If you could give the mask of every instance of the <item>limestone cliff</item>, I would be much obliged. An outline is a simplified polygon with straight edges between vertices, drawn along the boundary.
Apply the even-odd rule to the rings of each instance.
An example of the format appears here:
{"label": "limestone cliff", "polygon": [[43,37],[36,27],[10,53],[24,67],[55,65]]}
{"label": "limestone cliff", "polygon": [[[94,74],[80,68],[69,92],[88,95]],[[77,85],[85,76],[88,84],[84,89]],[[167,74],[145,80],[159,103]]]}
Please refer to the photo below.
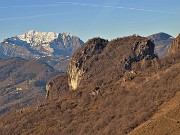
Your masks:
{"label": "limestone cliff", "polygon": [[97,38],[93,38],[95,39],[90,40],[74,54],[72,58],[67,71],[69,76],[68,80],[70,88],[73,90],[75,90],[78,86],[83,78],[83,74],[88,70],[88,68],[86,64],[90,62],[92,57],[95,57],[102,52],[102,51],[105,47],[108,42],[108,41],[103,39]]}
{"label": "limestone cliff", "polygon": [[[83,86],[93,81],[96,83],[99,82],[103,82],[100,80],[108,80],[103,78],[104,77],[109,77],[110,79],[122,76],[126,70],[132,70],[132,67],[133,63],[139,62],[143,60],[153,59],[155,57],[154,52],[155,45],[152,41],[147,39],[147,38],[134,35],[129,37],[121,38],[116,39],[109,42],[106,40],[99,38],[95,38],[91,40],[90,40],[83,46],[72,56],[71,61],[69,65],[68,72],[68,79],[69,85],[72,90],[75,90],[83,84]],[[92,75],[95,79],[92,80]],[[108,72],[111,71],[112,69],[112,72]]]}

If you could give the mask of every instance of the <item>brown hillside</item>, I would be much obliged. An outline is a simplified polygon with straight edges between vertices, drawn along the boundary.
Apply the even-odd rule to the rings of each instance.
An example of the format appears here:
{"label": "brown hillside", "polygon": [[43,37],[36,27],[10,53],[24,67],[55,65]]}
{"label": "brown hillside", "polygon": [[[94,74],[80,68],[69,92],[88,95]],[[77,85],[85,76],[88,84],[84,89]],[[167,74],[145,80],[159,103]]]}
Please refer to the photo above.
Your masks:
{"label": "brown hillside", "polygon": [[135,129],[135,130],[128,134],[131,135],[179,135],[180,131],[180,104],[179,106],[180,100],[180,92],[177,92],[176,96],[168,102],[166,102],[162,105],[157,113],[149,120]]}
{"label": "brown hillside", "polygon": [[12,58],[8,59],[0,60],[0,114],[12,109],[26,107],[35,103],[36,104],[40,103],[44,100],[45,94],[45,86],[47,82],[47,80],[56,75],[59,73],[51,67],[46,64],[41,63],[36,61],[31,61],[20,58]]}
{"label": "brown hillside", "polygon": [[160,107],[158,112],[149,120],[138,127],[133,131],[129,134],[132,135],[147,135],[151,134],[162,135],[179,135],[180,131],[180,124],[179,126],[180,120],[180,104],[179,106],[180,100],[180,92],[179,94],[180,88],[180,82],[179,84],[180,78],[180,65],[179,60],[180,36],[178,36],[173,42],[169,49],[169,53],[167,58],[163,59],[163,65],[169,66],[170,62],[172,66],[166,69],[165,72],[165,73],[170,75],[168,76],[175,76],[172,74],[176,74],[177,77],[173,79],[174,83],[170,84],[172,86],[177,85],[179,89],[175,96],[170,101],[166,102],[161,106]]}
{"label": "brown hillside", "polygon": [[[130,132],[135,128],[151,118],[159,109],[164,102],[168,101],[174,97],[175,93],[179,91],[180,86],[179,81],[180,71],[178,58],[174,62],[169,58],[162,60],[157,59],[154,53],[154,44],[146,38],[137,36],[129,36],[131,37],[119,38],[109,42],[99,38],[95,38],[90,40],[73,55],[68,71],[68,76],[61,76],[51,80],[48,84],[48,93],[46,104],[42,105],[35,109],[25,109],[21,111],[12,112],[0,117],[0,132],[4,135],[9,135],[20,134],[24,135],[28,134],[41,135],[47,135],[51,134],[56,135],[60,134],[65,135],[124,135]],[[67,86],[68,82],[72,90],[69,91]],[[60,92],[66,88],[66,92]],[[55,95],[59,93],[61,95]]]}

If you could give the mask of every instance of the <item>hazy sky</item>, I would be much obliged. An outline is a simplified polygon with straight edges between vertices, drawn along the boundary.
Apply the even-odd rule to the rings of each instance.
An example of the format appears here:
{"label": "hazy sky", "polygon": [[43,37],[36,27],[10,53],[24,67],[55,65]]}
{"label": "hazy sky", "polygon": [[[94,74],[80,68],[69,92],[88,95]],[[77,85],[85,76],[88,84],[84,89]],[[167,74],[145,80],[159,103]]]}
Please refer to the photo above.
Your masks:
{"label": "hazy sky", "polygon": [[144,36],[159,32],[166,32],[172,35],[172,36],[176,36],[180,31],[180,0],[90,0],[34,0],[0,0],[0,42],[5,38],[13,36],[24,33],[30,30],[34,30],[44,32],[44,31],[61,32],[69,32],[80,37],[81,39],[85,41],[90,38],[95,37],[102,37],[107,39],[111,39],[124,36],[131,35],[135,33]]}

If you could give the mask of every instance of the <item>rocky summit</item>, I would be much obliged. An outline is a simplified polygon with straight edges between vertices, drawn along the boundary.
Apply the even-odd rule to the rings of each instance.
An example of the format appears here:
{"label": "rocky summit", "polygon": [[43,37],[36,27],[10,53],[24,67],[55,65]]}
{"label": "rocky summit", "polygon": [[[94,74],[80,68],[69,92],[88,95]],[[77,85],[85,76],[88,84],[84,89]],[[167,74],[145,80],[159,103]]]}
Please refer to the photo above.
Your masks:
{"label": "rocky summit", "polygon": [[[155,57],[154,51],[155,45],[152,41],[142,37],[137,36],[133,35],[135,36],[118,39],[109,42],[106,40],[98,38],[95,38],[89,41],[74,54],[71,59],[68,70],[69,78],[69,83],[70,87],[74,90],[80,85],[81,80],[91,79],[92,78],[87,76],[94,76],[86,73],[92,71],[92,75],[93,74],[95,73],[98,78],[101,77],[98,75],[104,72],[107,74],[110,74],[103,70],[106,70],[101,67],[101,69],[96,68],[96,64],[101,65],[101,64],[108,69],[113,68],[119,72],[127,70],[132,70],[133,68],[133,63],[136,63],[141,61],[145,61],[151,59]],[[114,75],[109,75],[109,77],[119,76],[115,72]],[[113,59],[109,61],[107,60],[111,58]],[[122,52],[120,53],[118,55],[118,52]]]}

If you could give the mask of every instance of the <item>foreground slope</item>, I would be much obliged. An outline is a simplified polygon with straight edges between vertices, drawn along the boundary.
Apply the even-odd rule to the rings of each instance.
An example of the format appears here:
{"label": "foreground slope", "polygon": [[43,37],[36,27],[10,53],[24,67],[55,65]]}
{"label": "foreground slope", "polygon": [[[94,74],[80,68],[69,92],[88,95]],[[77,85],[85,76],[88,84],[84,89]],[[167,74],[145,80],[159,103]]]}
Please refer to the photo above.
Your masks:
{"label": "foreground slope", "polygon": [[[177,77],[172,79],[175,83],[176,84],[178,84],[179,90],[173,98],[168,102],[166,102],[160,107],[158,112],[149,120],[138,127],[133,131],[129,134],[132,135],[147,135],[151,134],[162,135],[168,134],[173,135],[179,135],[180,131],[180,99],[180,88],[179,84],[180,78],[180,63],[179,59],[180,53],[179,55],[180,47],[180,35],[175,39],[174,39],[173,43],[170,47],[168,51],[168,55],[171,59],[174,64],[169,68],[166,70],[165,71],[166,74],[169,74],[170,77],[172,76],[176,76],[177,73]],[[175,85],[173,83],[169,85]],[[171,78],[168,78],[168,80],[171,79]]]}
{"label": "foreground slope", "polygon": [[166,59],[160,60],[154,55],[154,43],[146,38],[137,36],[131,36],[129,37],[121,38],[108,42],[107,40],[96,38],[89,40],[83,47],[79,48],[72,58],[66,75],[56,77],[48,82],[47,86],[47,98],[46,103],[34,109],[26,108],[22,111],[18,111],[12,112],[0,117],[1,124],[0,127],[0,132],[5,135],[18,134],[26,135],[27,134],[52,134],[57,135],[61,134],[74,135],[103,135],[123,135],[131,132],[135,128],[151,118],[159,109],[164,102],[168,101],[174,97],[175,93],[179,91],[180,86],[179,82],[180,70],[178,65],[179,63],[179,57],[174,57],[174,53],[168,56]]}
{"label": "foreground slope", "polygon": [[165,134],[174,135],[179,135],[180,131],[180,104],[179,106],[180,100],[180,92],[178,92],[169,102],[165,102],[161,107],[157,113],[149,120],[135,129],[135,130],[130,133],[129,135],[167,135]]}

